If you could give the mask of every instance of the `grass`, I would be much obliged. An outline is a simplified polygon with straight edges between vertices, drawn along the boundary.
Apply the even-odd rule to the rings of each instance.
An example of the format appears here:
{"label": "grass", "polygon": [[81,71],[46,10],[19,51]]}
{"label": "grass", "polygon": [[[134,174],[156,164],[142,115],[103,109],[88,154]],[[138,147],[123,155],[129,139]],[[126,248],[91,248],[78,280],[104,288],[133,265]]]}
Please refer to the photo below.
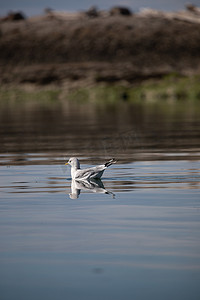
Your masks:
{"label": "grass", "polygon": [[3,87],[1,88],[0,89],[0,100],[3,101],[9,101],[18,102],[31,101],[50,102],[52,102],[59,98],[60,91],[58,90],[27,90],[19,87],[9,88]]}
{"label": "grass", "polygon": [[175,75],[167,76],[161,80],[157,81],[148,81],[142,85],[135,88],[131,89],[130,94],[130,100],[137,101],[137,100],[142,101],[140,100],[153,101],[162,101],[166,100],[177,101],[186,101],[184,100],[193,101],[200,100],[200,76],[186,77],[182,77]]}
{"label": "grass", "polygon": [[107,103],[115,103],[119,101],[135,102],[148,101],[146,102],[169,101],[196,101],[200,100],[200,76],[185,77],[181,77],[175,74],[172,74],[160,80],[148,80],[142,83],[143,84],[138,84],[127,87],[120,85],[98,85],[89,89],[85,88],[77,89],[70,93],[69,97],[71,100],[84,102],[89,101]]}
{"label": "grass", "polygon": [[18,102],[31,100],[46,103],[52,103],[60,98],[83,103],[90,102],[106,104],[114,104],[118,102],[146,102],[177,101],[200,101],[200,75],[198,76],[184,77],[173,74],[158,80],[147,80],[139,84],[124,86],[119,84],[111,85],[101,84],[88,88],[77,88],[71,91],[60,88],[42,89],[43,88],[37,89],[26,90],[20,87],[12,88],[0,87],[0,100]]}
{"label": "grass", "polygon": [[121,86],[108,85],[110,86],[104,85],[97,85],[96,87],[92,87],[89,89],[83,89],[85,88],[79,89],[74,91],[69,94],[69,99],[73,101],[88,102],[88,101],[93,102],[110,103],[108,104],[115,103],[122,99],[123,95],[126,91],[126,88],[125,88]]}

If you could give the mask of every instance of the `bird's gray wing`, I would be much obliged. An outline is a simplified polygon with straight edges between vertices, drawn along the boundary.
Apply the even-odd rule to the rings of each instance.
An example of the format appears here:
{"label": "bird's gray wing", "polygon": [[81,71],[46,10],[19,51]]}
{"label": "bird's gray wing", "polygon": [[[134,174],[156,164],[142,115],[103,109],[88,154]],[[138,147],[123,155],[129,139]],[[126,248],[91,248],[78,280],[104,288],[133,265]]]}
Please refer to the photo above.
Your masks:
{"label": "bird's gray wing", "polygon": [[99,165],[99,166],[83,169],[77,170],[76,173],[75,179],[90,178],[94,178],[98,177],[97,178],[101,177],[101,174],[102,176],[104,170],[106,169],[105,165]]}

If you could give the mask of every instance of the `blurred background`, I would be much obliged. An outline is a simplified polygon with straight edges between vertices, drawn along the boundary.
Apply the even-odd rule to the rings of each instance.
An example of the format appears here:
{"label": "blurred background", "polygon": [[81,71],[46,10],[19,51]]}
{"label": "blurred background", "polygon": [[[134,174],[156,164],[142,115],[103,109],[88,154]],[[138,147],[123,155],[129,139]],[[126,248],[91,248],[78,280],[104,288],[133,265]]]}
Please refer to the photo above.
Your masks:
{"label": "blurred background", "polygon": [[[114,1],[100,1],[97,6],[91,1],[27,1],[7,1],[1,4],[0,34],[0,63],[1,67],[0,80],[1,129],[2,152],[18,152],[53,151],[83,154],[86,145],[91,144],[94,153],[105,156],[123,156],[121,144],[123,139],[129,155],[124,155],[128,160],[135,156],[135,151],[157,151],[166,151],[175,147],[179,151],[195,152],[199,145],[199,139],[200,63],[200,9],[196,0],[196,5],[178,1],[123,1],[115,3]],[[108,147],[109,138],[116,134],[114,146],[101,153],[102,139],[106,141],[104,147]]]}
{"label": "blurred background", "polygon": [[[146,7],[159,10],[165,10],[170,11],[179,10],[183,9],[184,5],[190,1],[181,0],[177,1],[169,0],[171,1],[163,0],[158,1],[154,0],[144,0],[138,1],[140,0],[119,1],[109,0],[93,1],[89,0],[75,1],[60,0],[56,1],[49,0],[35,1],[28,1],[22,0],[18,1],[10,0],[8,1],[1,1],[0,6],[0,14],[6,14],[10,10],[21,10],[29,16],[36,14],[40,14],[44,8],[49,7],[56,10],[64,10],[71,11],[86,10],[95,5],[102,10],[107,10],[111,8],[109,7],[116,6],[124,6],[128,7],[134,11],[137,11],[143,7]],[[192,4],[198,6],[200,5],[200,0],[196,0],[192,2]]]}

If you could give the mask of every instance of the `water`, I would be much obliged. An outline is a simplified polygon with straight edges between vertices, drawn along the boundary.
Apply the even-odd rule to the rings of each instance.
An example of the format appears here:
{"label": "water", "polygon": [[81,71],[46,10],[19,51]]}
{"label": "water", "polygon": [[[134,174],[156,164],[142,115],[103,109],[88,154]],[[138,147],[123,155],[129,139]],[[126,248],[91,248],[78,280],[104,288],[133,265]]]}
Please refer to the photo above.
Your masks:
{"label": "water", "polygon": [[[1,103],[0,118],[0,136],[1,140],[0,163],[0,290],[1,300],[22,299],[88,299],[127,299],[199,299],[200,289],[200,155],[200,112],[198,104],[179,103],[175,104],[121,104],[109,106],[62,103],[27,103]],[[117,163],[105,171],[102,182],[97,182],[86,185],[74,184],[70,178],[70,169],[63,164],[71,156],[78,156],[84,168],[112,157],[117,158]]]}

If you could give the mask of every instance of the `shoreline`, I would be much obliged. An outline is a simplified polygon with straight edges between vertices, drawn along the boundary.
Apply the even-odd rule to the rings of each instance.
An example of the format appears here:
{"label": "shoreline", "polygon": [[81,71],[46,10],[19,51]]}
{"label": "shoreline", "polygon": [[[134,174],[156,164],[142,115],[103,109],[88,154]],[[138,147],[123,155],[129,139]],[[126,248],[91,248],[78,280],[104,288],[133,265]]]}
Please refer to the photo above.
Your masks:
{"label": "shoreline", "polygon": [[54,85],[65,88],[76,87],[87,87],[104,84],[131,86],[152,79],[161,79],[168,75],[175,73],[181,76],[190,76],[200,74],[200,13],[199,8],[197,12],[188,11],[176,13],[166,13],[149,10],[129,16],[107,16],[90,17],[78,14],[72,15],[53,13],[18,21],[0,21],[0,65],[1,69],[0,80],[0,85],[17,85],[21,86],[28,84],[39,86],[49,86]]}
{"label": "shoreline", "polygon": [[184,102],[186,101],[191,104],[200,101],[200,75],[195,75],[185,76],[173,73],[159,78],[150,78],[129,84],[125,81],[110,83],[100,82],[96,83],[80,82],[80,80],[73,84],[66,83],[62,85],[55,84],[55,82],[45,85],[38,85],[28,82],[21,84],[5,84],[0,86],[0,99],[2,104],[5,102],[10,103],[10,100],[13,104],[18,101],[25,101],[30,100],[42,102],[69,101],[73,101],[77,103],[85,103],[89,102],[95,104],[101,103],[116,104],[120,102],[135,103],[139,103],[143,102],[150,103],[164,102],[169,103]]}

